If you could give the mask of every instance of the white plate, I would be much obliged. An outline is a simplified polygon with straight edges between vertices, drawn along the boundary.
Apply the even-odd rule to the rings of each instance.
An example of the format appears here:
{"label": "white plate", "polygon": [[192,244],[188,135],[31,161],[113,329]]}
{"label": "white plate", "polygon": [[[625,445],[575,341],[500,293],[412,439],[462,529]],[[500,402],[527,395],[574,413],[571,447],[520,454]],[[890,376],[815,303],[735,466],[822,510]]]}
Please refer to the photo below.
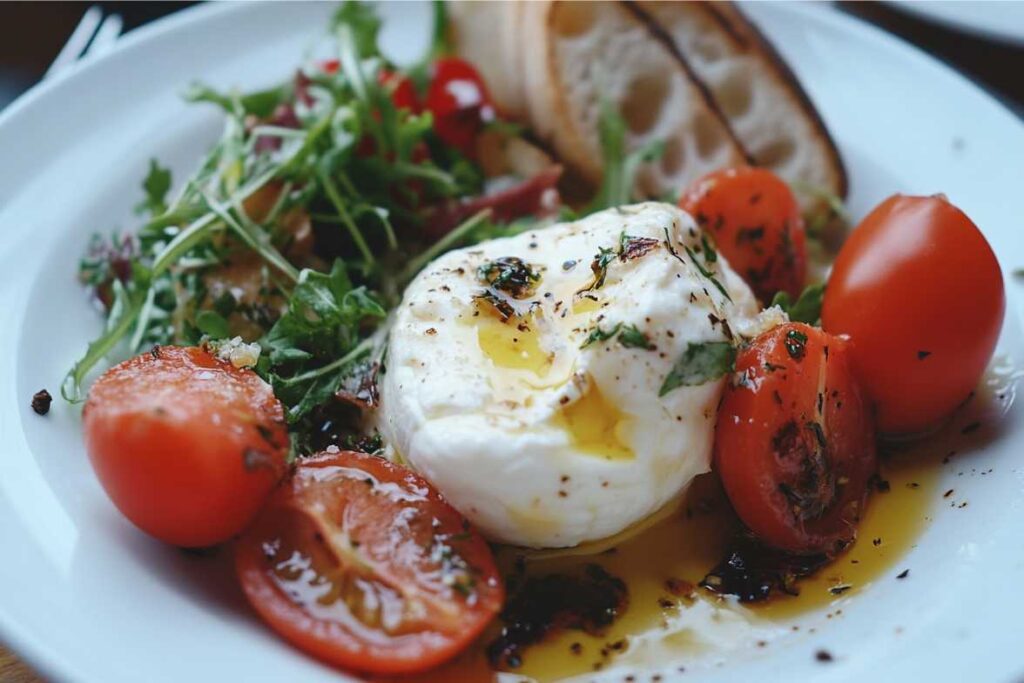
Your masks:
{"label": "white plate", "polygon": [[[221,558],[193,558],[148,539],[125,522],[104,497],[87,463],[79,435],[78,411],[57,400],[49,417],[38,417],[28,407],[31,395],[44,386],[55,394],[64,371],[101,326],[74,277],[78,257],[92,231],[130,226],[139,183],[151,154],[170,164],[180,180],[219,130],[216,112],[183,104],[177,94],[197,75],[216,85],[262,86],[288,76],[313,36],[320,35],[331,8],[325,4],[213,5],[190,10],[128,36],[115,51],[27,94],[0,116],[0,407],[0,635],[48,678],[100,683],[201,680],[336,681],[345,678],[280,642],[249,613]],[[913,568],[908,581],[881,580],[850,600],[841,619],[806,618],[807,627],[756,656],[737,655],[707,672],[707,679],[819,678],[823,680],[1012,680],[1024,672],[1019,619],[1024,610],[1024,468],[1024,419],[1014,407],[999,436],[984,451],[961,456],[983,476],[944,471],[971,506],[958,511],[936,503],[933,523],[901,565]],[[749,9],[797,70],[834,132],[851,172],[851,210],[858,216],[891,192],[946,193],[978,222],[993,244],[1006,272],[1024,263],[1024,215],[1020,210],[1024,161],[1024,131],[1019,121],[961,77],[892,38],[821,6],[756,4]],[[1015,281],[1007,275],[1011,298],[1000,353],[1022,360],[1021,302]],[[393,37],[410,43],[423,24],[410,5],[394,5]],[[837,661],[824,666],[812,654],[822,646],[834,653]]]}
{"label": "white plate", "polygon": [[1024,3],[1019,0],[1002,1],[984,0],[971,0],[931,1],[911,0],[890,3],[895,7],[903,11],[940,24],[981,37],[1024,46]]}

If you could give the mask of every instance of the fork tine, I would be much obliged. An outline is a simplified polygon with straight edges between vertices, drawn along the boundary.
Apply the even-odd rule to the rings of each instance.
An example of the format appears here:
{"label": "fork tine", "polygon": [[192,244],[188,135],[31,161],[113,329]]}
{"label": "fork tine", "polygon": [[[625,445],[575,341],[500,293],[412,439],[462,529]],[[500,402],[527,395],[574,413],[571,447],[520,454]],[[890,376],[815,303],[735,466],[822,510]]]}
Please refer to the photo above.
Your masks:
{"label": "fork tine", "polygon": [[86,10],[78,24],[45,73],[44,78],[51,77],[74,63],[82,54],[100,23],[103,15],[101,7],[93,5]]}
{"label": "fork tine", "polygon": [[120,35],[123,23],[121,15],[116,14],[110,14],[103,21],[98,28],[92,41],[86,50],[85,54],[92,56],[102,54],[110,49]]}

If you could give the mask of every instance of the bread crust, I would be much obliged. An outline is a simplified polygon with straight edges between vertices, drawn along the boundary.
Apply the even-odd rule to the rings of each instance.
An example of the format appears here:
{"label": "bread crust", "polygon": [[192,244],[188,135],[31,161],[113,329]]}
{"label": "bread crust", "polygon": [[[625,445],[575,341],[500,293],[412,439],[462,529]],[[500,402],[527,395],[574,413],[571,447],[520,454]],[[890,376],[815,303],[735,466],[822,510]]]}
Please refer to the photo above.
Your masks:
{"label": "bread crust", "polygon": [[[819,113],[787,64],[758,28],[732,2],[694,2],[641,0],[630,7],[643,18],[654,36],[666,44],[676,57],[719,99],[711,73],[717,66],[708,66],[692,54],[703,41],[710,41],[726,53],[715,55],[716,60],[747,61],[747,67],[758,75],[759,87],[769,89],[777,109],[772,115],[778,121],[766,123],[780,130],[779,139],[784,140],[781,127],[799,132],[791,143],[798,145],[802,163],[773,165],[771,159],[759,154],[756,145],[765,146],[765,139],[772,140],[771,135],[755,128],[752,135],[750,123],[726,116],[749,157],[773,167],[789,182],[799,181],[819,187],[843,198],[849,188],[846,171],[835,143]],[[812,209],[822,200],[814,197],[804,197],[804,209]],[[713,34],[694,37],[693,32],[697,23]]]}

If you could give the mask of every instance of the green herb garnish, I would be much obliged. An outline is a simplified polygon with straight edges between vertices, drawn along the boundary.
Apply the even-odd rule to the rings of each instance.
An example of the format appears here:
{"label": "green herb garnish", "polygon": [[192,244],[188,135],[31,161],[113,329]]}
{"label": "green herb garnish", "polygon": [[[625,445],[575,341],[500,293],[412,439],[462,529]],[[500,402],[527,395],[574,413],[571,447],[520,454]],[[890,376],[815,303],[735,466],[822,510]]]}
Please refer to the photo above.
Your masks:
{"label": "green herb garnish", "polygon": [[732,371],[735,363],[736,349],[728,342],[705,342],[701,343],[690,343],[684,353],[676,362],[660,388],[659,396],[663,396],[681,386],[697,386],[716,380]]}
{"label": "green herb garnish", "polygon": [[777,292],[772,300],[771,305],[779,307],[788,314],[790,320],[794,322],[800,322],[812,325],[817,324],[820,319],[825,288],[825,284],[814,284],[806,287],[794,303],[788,293],[783,291]]}
{"label": "green herb garnish", "polygon": [[478,278],[493,289],[503,292],[516,299],[522,299],[532,296],[541,278],[540,274],[529,264],[516,257],[502,257],[483,264],[478,269]]}

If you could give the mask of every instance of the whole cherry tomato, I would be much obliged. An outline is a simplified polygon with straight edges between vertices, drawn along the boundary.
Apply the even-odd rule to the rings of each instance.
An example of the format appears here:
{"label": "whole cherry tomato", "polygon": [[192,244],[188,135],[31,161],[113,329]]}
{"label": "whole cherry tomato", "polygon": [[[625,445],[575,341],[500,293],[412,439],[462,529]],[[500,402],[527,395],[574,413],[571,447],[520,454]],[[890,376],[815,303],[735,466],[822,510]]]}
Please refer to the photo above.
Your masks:
{"label": "whole cherry tomato", "polygon": [[771,171],[762,168],[738,167],[712,173],[695,182],[683,195],[679,203],[715,241],[719,251],[748,284],[763,303],[769,303],[777,292],[784,291],[796,299],[804,287],[806,275],[806,238],[799,204],[789,187]]}
{"label": "whole cherry tomato", "polygon": [[760,335],[737,356],[735,379],[724,394],[717,419],[713,461],[729,498],[740,519],[766,544],[795,553],[838,553],[855,537],[857,523],[867,496],[869,479],[877,467],[874,427],[870,407],[850,367],[850,347],[845,341],[801,323],[787,323]]}
{"label": "whole cherry tomato", "polygon": [[894,195],[875,208],[852,233],[836,259],[824,296],[822,323],[827,332],[850,336],[854,367],[876,406],[879,428],[886,433],[917,433],[934,427],[951,414],[973,392],[994,351],[1004,318],[1005,296],[1001,269],[991,247],[971,220],[944,197]]}
{"label": "whole cherry tomato", "polygon": [[473,65],[460,58],[449,57],[436,60],[426,99],[426,108],[434,115],[434,130],[443,142],[458,149],[467,156],[473,156],[475,139],[485,124],[495,118],[494,106],[485,83]]}

